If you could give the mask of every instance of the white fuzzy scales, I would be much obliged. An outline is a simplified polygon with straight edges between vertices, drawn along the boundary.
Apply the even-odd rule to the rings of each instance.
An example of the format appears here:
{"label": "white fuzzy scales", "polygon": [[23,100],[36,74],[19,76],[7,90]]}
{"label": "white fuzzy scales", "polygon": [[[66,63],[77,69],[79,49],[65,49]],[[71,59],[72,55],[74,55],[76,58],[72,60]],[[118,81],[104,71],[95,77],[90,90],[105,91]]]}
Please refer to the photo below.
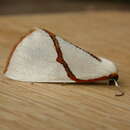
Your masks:
{"label": "white fuzzy scales", "polygon": [[[37,29],[31,33],[24,38],[17,46],[13,53],[8,65],[7,70],[5,73],[5,76],[12,79],[21,81],[38,82],[76,82],[73,80],[69,78],[67,74],[63,65],[56,61],[57,55],[53,40],[47,32],[41,29]],[[117,69],[114,63],[106,59],[99,57],[100,61],[95,58],[91,55],[85,51],[64,40],[61,37],[58,36],[54,37],[58,40],[61,51],[62,51],[63,57],[70,69],[76,77],[83,80],[87,80],[99,78],[105,76],[109,76],[110,74],[117,73]]]}

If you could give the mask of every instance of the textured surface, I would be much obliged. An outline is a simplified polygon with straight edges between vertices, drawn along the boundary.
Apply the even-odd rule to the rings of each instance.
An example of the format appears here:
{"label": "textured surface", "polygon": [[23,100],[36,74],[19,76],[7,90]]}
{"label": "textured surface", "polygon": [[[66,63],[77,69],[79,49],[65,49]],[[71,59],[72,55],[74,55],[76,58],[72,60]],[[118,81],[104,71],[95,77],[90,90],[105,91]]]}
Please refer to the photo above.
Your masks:
{"label": "textured surface", "polygon": [[94,12],[89,11],[87,12],[71,13],[42,15],[0,16],[0,72],[1,74],[5,64],[10,50],[16,42],[18,42],[20,37],[34,27],[42,27],[51,30],[57,34],[62,36],[77,45],[97,55],[106,57],[113,61],[118,65],[120,78],[120,83],[121,87],[125,90],[126,94],[121,97],[115,97],[114,95],[117,90],[113,87],[110,87],[104,84],[94,84],[92,85],[88,84],[84,85],[64,84],[58,84],[34,83],[34,84],[9,80],[0,75],[0,129],[3,130],[50,130],[84,130],[88,129],[107,130],[129,130],[130,126],[130,67],[129,69],[130,63],[130,13],[118,11]]}

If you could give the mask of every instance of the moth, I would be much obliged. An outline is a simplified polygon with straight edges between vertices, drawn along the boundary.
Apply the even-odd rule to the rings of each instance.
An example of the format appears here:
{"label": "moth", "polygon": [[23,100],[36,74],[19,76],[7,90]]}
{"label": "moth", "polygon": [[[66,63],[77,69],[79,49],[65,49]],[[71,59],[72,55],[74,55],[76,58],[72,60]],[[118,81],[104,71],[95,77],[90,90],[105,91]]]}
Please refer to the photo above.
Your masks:
{"label": "moth", "polygon": [[[51,32],[45,29],[41,29],[37,28],[26,35],[18,42],[11,52],[11,53],[9,57],[4,71],[4,75],[9,78],[15,80],[33,82],[42,82],[63,83],[86,83],[90,82],[109,81],[109,83],[113,83],[118,87],[120,86],[117,84],[118,76],[118,71],[116,65],[111,61],[107,59],[100,57],[95,56],[95,55],[76,46]],[[119,88],[120,93],[117,94],[117,96],[120,96],[124,94]]]}

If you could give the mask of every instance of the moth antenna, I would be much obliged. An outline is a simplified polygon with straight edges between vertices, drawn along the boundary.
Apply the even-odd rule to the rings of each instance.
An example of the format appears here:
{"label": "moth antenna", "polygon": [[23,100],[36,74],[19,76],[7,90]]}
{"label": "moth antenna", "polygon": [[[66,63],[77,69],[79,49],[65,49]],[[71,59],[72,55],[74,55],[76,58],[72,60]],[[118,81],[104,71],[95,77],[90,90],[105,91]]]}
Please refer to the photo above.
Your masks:
{"label": "moth antenna", "polygon": [[118,88],[119,93],[115,94],[115,96],[123,96],[124,94],[124,93],[121,88],[118,84],[116,80],[114,78],[113,80],[114,82],[116,87]]}

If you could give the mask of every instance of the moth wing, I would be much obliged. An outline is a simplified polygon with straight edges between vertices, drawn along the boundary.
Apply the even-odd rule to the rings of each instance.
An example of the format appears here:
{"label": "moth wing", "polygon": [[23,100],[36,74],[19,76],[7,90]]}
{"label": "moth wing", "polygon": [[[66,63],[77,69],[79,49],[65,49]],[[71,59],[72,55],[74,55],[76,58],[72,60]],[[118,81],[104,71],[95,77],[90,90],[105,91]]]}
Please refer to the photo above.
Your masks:
{"label": "moth wing", "polygon": [[37,29],[37,30],[33,32],[27,36],[18,44],[11,57],[9,63],[7,70],[5,73],[5,76],[12,79],[17,80],[23,81],[38,82],[74,82],[70,80],[66,74],[62,65],[57,62],[56,63],[57,54],[52,40],[48,34],[40,29]]}
{"label": "moth wing", "polygon": [[113,73],[116,73],[117,71],[117,69],[114,63],[109,60],[106,59],[101,57],[98,57],[76,46],[70,43],[58,36],[56,37],[59,43],[61,50],[63,54],[64,59],[67,63],[70,69],[73,73],[78,79],[87,80],[96,79],[104,76],[108,76]]}
{"label": "moth wing", "polygon": [[[57,61],[58,54],[55,47],[54,42],[51,36],[45,30],[37,29],[37,30],[31,33],[27,36],[19,43],[11,56],[7,70],[4,75],[11,79],[23,81],[38,82],[76,82],[70,78],[67,73],[64,65],[58,62]],[[97,57],[79,48],[58,36],[55,36],[56,40],[58,40],[59,46],[63,56],[63,58],[67,64],[72,73],[74,74],[76,78],[84,80],[89,80],[98,78],[103,76],[107,76],[111,74],[112,73],[116,72],[116,68],[114,64],[110,61],[106,59]]]}

